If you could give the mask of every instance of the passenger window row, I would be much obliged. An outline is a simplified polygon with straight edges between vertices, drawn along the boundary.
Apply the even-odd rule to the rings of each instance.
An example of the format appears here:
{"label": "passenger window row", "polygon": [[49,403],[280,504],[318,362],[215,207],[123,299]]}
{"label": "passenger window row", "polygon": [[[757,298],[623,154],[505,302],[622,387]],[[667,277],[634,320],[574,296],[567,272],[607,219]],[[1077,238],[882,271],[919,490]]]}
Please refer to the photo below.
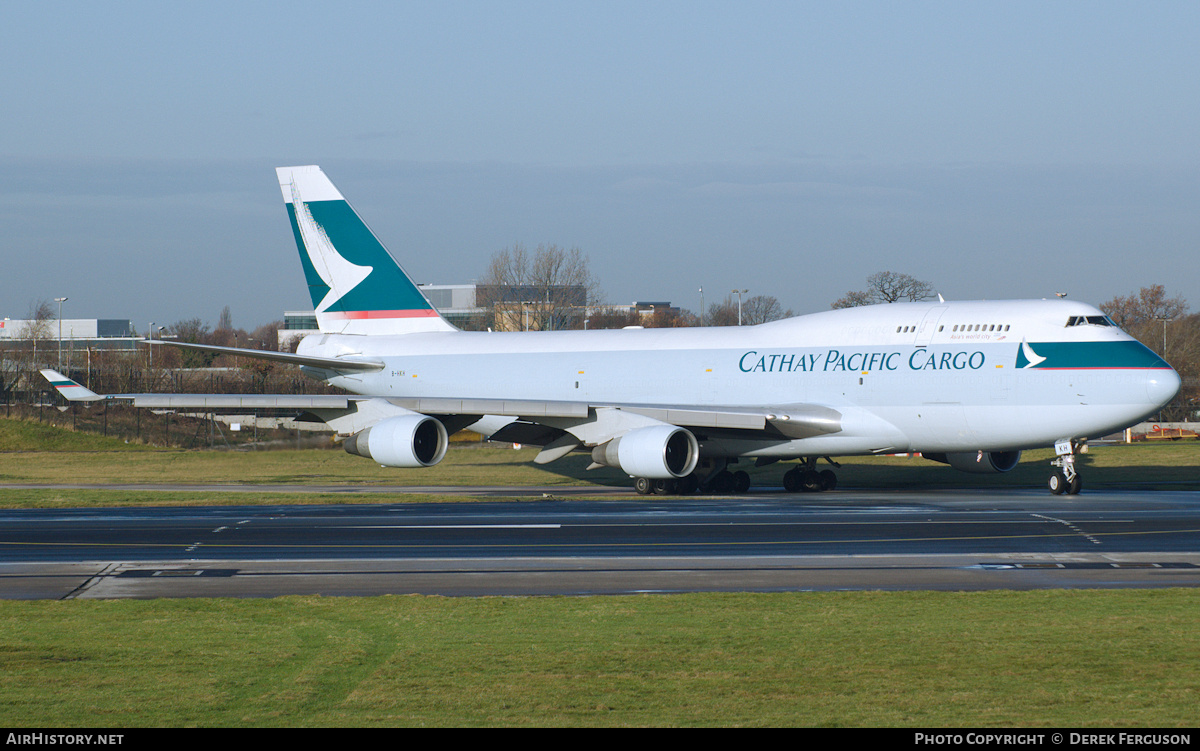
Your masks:
{"label": "passenger window row", "polygon": [[[1010,330],[1011,325],[1001,324],[960,324],[953,327],[952,332],[1006,332]],[[911,333],[917,330],[917,326],[898,326],[895,333]],[[939,333],[944,332],[945,326],[943,325],[938,328]],[[1097,325],[1115,325],[1110,322]],[[1068,322],[1068,326],[1081,324]],[[1092,322],[1090,318],[1087,322]]]}

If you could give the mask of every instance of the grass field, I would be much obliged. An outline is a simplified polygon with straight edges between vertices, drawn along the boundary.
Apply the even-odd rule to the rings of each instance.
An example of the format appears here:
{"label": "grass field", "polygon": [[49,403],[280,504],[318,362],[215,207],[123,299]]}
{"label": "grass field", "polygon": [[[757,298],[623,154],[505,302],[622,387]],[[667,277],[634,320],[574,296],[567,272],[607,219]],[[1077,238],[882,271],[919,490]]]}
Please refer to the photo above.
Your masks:
{"label": "grass field", "polygon": [[[1193,727],[1200,698],[1200,590],[1168,590],[989,592],[869,592],[458,599],[430,597],[226,599],[130,601],[0,602],[0,727],[358,726],[616,726]],[[335,450],[240,453],[154,450],[0,420],[0,483],[281,482],[303,484],[570,484],[625,481],[615,474],[585,474],[578,462],[556,475],[527,463],[533,453],[497,448],[457,448],[440,466],[424,471],[387,470]],[[1087,456],[1086,486],[1197,488],[1200,446],[1181,444],[1100,447]],[[1009,476],[971,476],[915,458],[849,459],[839,474],[843,487],[1042,487],[1048,456],[1033,455]],[[126,491],[0,491],[0,505],[62,506],[166,503],[383,502],[378,495],[179,494]],[[779,466],[755,470],[760,482],[778,482]]]}
{"label": "grass field", "polygon": [[[443,462],[435,467],[411,470],[385,468],[338,450],[209,451],[205,450],[156,449],[23,421],[0,420],[0,483],[39,484],[68,483],[107,484],[183,483],[188,484],[261,484],[371,486],[459,486],[500,485],[632,487],[629,478],[613,469],[586,470],[590,458],[575,454],[546,467],[531,463],[537,449],[518,450],[488,444],[456,443]],[[1003,475],[970,475],[918,457],[847,457],[839,460],[839,487],[846,489],[1003,488],[1043,488],[1049,474],[1052,449],[1025,452],[1017,469]],[[1200,489],[1200,441],[1100,446],[1078,458],[1085,489]],[[396,502],[398,495],[307,494],[159,493],[107,490],[65,491],[31,489],[0,492],[0,507],[82,505],[306,503]],[[746,464],[756,487],[779,486],[788,462],[757,468]],[[403,500],[416,501],[429,496],[406,496]],[[461,498],[434,496],[438,501]]]}
{"label": "grass field", "polygon": [[666,596],[453,599],[420,597],[0,603],[0,724],[10,727],[120,726],[783,726],[1194,727],[1200,682],[1199,592],[1192,590],[1114,592],[701,594]]}

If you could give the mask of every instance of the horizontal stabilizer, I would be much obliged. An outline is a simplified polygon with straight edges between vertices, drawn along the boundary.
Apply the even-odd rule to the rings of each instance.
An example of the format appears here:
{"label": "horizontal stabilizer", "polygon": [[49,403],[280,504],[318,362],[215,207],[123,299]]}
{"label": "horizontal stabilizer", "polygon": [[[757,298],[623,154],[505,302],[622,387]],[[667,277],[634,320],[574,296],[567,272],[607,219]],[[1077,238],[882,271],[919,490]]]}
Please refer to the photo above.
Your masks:
{"label": "horizontal stabilizer", "polygon": [[338,358],[328,358],[265,350],[238,348],[164,340],[144,340],[138,343],[157,346],[162,345],[185,349],[211,352],[219,354],[281,362],[325,370],[341,372],[373,372],[383,369],[385,363],[368,360],[353,360]]}
{"label": "horizontal stabilizer", "polygon": [[52,369],[42,369],[40,372],[63,397],[70,401],[94,401],[103,399],[104,397],[94,392],[75,381]]}
{"label": "horizontal stabilizer", "polygon": [[106,395],[98,394],[52,369],[43,369],[41,374],[69,401],[119,400],[132,402],[134,407],[171,409],[178,408],[232,409],[346,409],[353,397],[333,395],[209,394],[141,393],[116,394]]}
{"label": "horizontal stabilizer", "polygon": [[350,401],[350,397],[334,395],[266,395],[240,394],[150,394],[117,395],[111,398],[132,398],[134,407],[167,409],[184,408],[222,409],[346,409]]}

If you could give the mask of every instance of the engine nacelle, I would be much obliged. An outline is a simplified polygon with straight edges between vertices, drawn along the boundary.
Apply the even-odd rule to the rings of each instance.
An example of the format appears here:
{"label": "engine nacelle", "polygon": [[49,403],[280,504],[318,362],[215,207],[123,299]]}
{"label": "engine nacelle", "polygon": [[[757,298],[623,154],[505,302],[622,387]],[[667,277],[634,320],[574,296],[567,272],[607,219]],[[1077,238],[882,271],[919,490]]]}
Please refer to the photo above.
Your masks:
{"label": "engine nacelle", "polygon": [[695,469],[699,456],[698,441],[689,430],[666,424],[638,428],[593,449],[592,458],[596,463],[618,468],[633,477],[642,477],[654,479],[684,478]]}
{"label": "engine nacelle", "polygon": [[352,436],[344,441],[344,448],[348,453],[369,458],[384,466],[410,468],[433,466],[442,460],[448,447],[448,433],[441,422],[431,417],[415,413],[386,418]]}
{"label": "engine nacelle", "polygon": [[1002,452],[981,452],[965,452],[934,454],[924,453],[923,457],[930,460],[948,464],[958,470],[971,473],[983,474],[1002,473],[1010,471],[1017,466],[1021,455],[1021,450]]}

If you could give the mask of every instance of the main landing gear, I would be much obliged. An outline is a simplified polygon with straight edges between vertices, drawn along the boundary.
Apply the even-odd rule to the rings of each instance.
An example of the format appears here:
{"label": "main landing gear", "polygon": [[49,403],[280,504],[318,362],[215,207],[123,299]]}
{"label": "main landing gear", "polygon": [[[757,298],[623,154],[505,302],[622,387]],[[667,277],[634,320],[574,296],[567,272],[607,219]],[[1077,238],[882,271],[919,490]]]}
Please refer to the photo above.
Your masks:
{"label": "main landing gear", "polygon": [[635,478],[635,491],[641,495],[689,495],[697,493],[716,494],[745,493],[750,489],[751,479],[748,473],[744,471],[731,472],[727,468],[728,461],[720,460],[712,463],[706,461],[704,466],[682,478],[674,479],[654,479],[641,477]]}
{"label": "main landing gear", "polygon": [[[702,466],[688,476],[677,479],[654,479],[642,477],[635,478],[635,491],[641,495],[739,494],[746,493],[752,484],[748,472],[727,470],[727,460],[705,460]],[[816,492],[834,490],[838,483],[836,474],[830,469],[818,471],[816,467],[818,457],[805,457],[782,477],[786,492]],[[824,457],[826,462],[836,468],[841,466],[828,457]]]}
{"label": "main landing gear", "polygon": [[1050,476],[1048,482],[1049,491],[1056,495],[1066,494],[1073,495],[1080,493],[1082,485],[1081,479],[1075,468],[1075,452],[1087,453],[1087,444],[1085,440],[1063,439],[1056,442],[1055,446],[1057,457],[1050,463],[1056,468]]}
{"label": "main landing gear", "polygon": [[[783,480],[785,490],[789,492],[816,492],[836,489],[837,484],[837,478],[835,473],[828,469],[817,472],[816,467],[817,457],[806,457],[801,460],[801,464],[785,473]],[[841,467],[827,456],[825,460],[835,467]]]}

